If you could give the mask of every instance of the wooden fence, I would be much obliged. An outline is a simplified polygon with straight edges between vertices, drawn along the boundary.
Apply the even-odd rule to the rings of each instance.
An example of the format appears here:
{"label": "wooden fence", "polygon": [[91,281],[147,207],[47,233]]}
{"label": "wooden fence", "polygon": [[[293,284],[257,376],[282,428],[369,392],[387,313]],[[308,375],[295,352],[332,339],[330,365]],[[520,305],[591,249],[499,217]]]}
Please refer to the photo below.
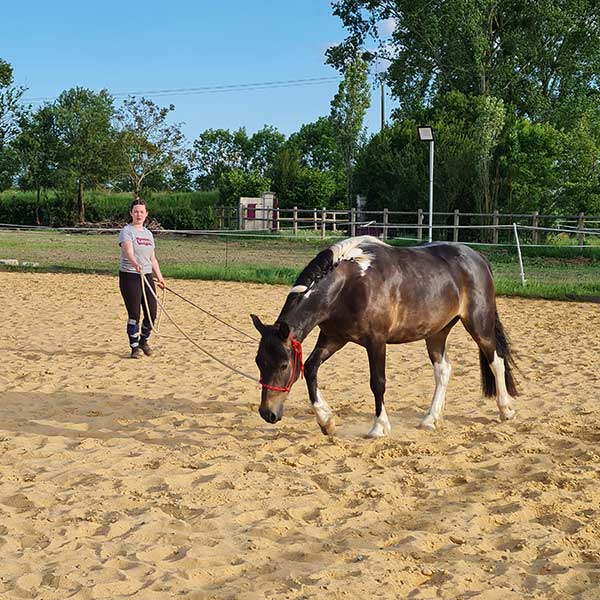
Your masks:
{"label": "wooden fence", "polygon": [[[519,230],[519,235],[525,243],[537,245],[548,241],[549,236],[575,237],[577,245],[584,245],[586,235],[596,236],[600,234],[600,216],[581,213],[577,215],[544,215],[537,212],[528,214],[502,213],[495,211],[491,213],[461,213],[458,209],[451,212],[433,212],[432,236],[434,240],[477,242],[496,244],[512,243],[515,223]],[[328,234],[359,235],[370,234],[384,239],[395,238],[408,238],[420,241],[428,238],[429,214],[421,209],[414,211],[359,211],[355,208],[345,210],[321,208],[305,209],[295,207],[290,209],[256,209],[252,220],[264,222],[264,229],[275,231],[287,231],[296,236],[302,231],[310,230],[325,238]],[[249,217],[245,207],[238,207],[237,212],[237,229],[244,230]]]}

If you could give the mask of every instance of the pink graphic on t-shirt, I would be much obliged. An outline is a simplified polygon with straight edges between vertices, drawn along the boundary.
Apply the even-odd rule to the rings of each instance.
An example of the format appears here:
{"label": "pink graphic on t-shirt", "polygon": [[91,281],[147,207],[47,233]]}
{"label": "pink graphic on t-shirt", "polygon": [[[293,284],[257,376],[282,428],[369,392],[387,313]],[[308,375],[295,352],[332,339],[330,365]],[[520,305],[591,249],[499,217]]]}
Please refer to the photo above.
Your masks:
{"label": "pink graphic on t-shirt", "polygon": [[145,246],[151,246],[152,244],[151,240],[147,238],[137,237],[136,236],[136,241],[138,245]]}

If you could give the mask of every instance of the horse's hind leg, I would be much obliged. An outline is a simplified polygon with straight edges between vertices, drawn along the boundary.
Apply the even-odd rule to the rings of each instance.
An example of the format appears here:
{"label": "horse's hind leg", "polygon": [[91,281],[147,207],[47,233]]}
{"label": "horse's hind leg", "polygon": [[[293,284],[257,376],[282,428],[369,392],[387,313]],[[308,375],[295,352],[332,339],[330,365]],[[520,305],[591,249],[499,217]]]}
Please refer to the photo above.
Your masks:
{"label": "horse's hind leg", "polygon": [[388,419],[384,404],[384,396],[386,383],[385,378],[386,344],[382,341],[380,342],[371,342],[367,347],[370,371],[370,386],[374,395],[375,403],[375,416],[373,425],[367,436],[373,438],[383,437],[391,432],[391,426]]}
{"label": "horse's hind leg", "polygon": [[457,323],[457,318],[452,321],[442,330],[436,334],[426,339],[427,350],[434,370],[435,388],[431,405],[429,410],[421,422],[420,427],[429,430],[434,430],[438,427],[442,420],[442,415],[445,403],[446,391],[452,369],[445,350],[446,340],[451,329]]}
{"label": "horse's hind leg", "polygon": [[335,419],[332,410],[322,397],[317,384],[317,374],[319,366],[345,345],[346,342],[333,338],[327,336],[321,332],[319,336],[315,347],[311,353],[305,364],[304,370],[310,401],[316,416],[317,421],[324,435],[332,435],[335,431]]}
{"label": "horse's hind leg", "polygon": [[515,414],[513,399],[517,394],[516,386],[513,378],[511,366],[512,359],[509,344],[502,325],[494,307],[477,315],[471,315],[461,318],[464,326],[479,346],[480,352],[480,362],[483,392],[486,397],[495,396],[501,420],[507,420],[513,418]]}

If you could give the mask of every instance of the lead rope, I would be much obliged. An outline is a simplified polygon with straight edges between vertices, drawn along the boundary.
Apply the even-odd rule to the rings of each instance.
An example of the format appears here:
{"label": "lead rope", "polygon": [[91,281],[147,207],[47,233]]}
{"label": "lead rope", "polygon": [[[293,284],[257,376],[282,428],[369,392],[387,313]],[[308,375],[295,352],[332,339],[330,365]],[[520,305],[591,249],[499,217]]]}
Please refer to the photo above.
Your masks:
{"label": "lead rope", "polygon": [[258,342],[256,338],[239,329],[224,321],[212,313],[205,309],[197,305],[172,289],[165,286],[165,289],[189,304],[195,308],[206,314],[224,325],[246,337],[253,341]]}
{"label": "lead rope", "polygon": [[140,274],[142,282],[142,292],[144,305],[151,331],[160,337],[171,339],[178,339],[173,336],[170,336],[160,333],[160,322],[164,308],[166,292],[165,288],[162,289],[162,304],[160,304],[160,310],[156,319],[153,323],[149,308],[145,286],[148,285],[150,289],[152,289],[143,272]]}
{"label": "lead rope", "polygon": [[[165,308],[163,303],[158,298],[155,292],[152,288],[150,284],[142,274],[142,280],[143,284],[147,285],[149,290],[154,297],[164,313],[171,322],[182,335],[196,347],[201,351],[212,359],[228,369],[260,385],[260,380],[226,363],[196,343],[173,319]],[[144,298],[147,303],[146,293],[144,289]]]}

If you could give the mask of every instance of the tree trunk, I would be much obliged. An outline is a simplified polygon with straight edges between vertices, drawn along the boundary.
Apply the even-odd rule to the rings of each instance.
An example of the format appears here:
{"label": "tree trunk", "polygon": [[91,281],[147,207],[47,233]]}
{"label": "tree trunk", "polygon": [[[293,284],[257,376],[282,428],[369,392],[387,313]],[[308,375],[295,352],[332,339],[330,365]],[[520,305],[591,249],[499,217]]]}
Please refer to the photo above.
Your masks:
{"label": "tree trunk", "polygon": [[40,186],[37,186],[36,202],[35,207],[35,217],[36,225],[40,225],[39,211],[40,195]]}
{"label": "tree trunk", "polygon": [[80,223],[83,223],[85,220],[84,195],[83,197],[83,181],[80,179],[78,183],[78,218]]}

